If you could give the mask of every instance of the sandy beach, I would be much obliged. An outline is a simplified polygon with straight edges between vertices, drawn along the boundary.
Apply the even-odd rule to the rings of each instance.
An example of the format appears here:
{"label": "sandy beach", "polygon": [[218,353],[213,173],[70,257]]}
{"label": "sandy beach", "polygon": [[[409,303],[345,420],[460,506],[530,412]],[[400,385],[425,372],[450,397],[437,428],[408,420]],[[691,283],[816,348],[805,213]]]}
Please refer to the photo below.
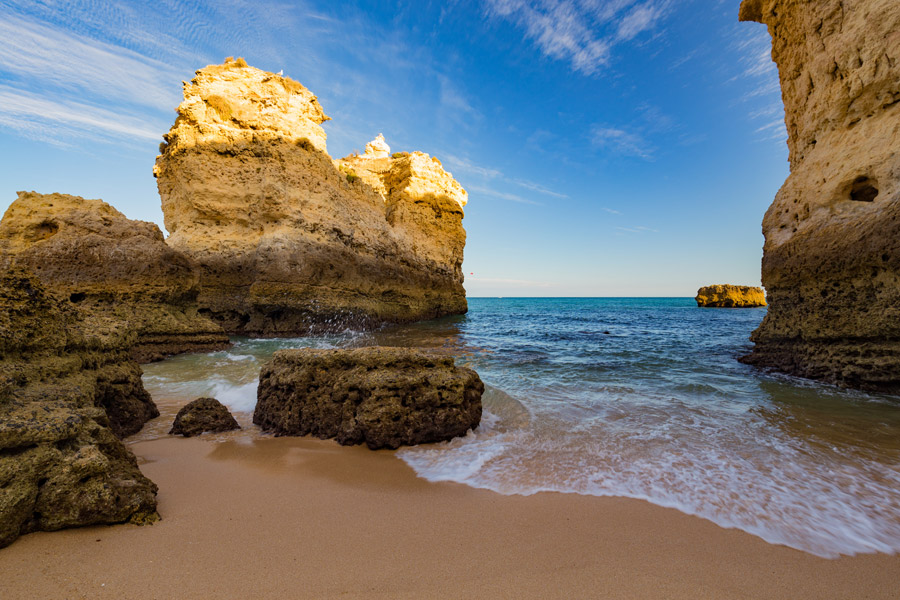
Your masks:
{"label": "sandy beach", "polygon": [[188,439],[165,438],[131,444],[144,472],[160,485],[159,510],[164,519],[152,526],[105,526],[26,535],[0,552],[0,595],[3,599],[150,598],[431,598],[454,597],[515,598],[896,598],[900,593],[900,556],[868,555],[827,560],[765,542],[741,531],[723,529],[707,521],[637,500],[545,493],[528,496],[506,496],[457,484],[426,482],[390,452],[338,446],[335,442],[296,438],[259,438],[248,432]]}

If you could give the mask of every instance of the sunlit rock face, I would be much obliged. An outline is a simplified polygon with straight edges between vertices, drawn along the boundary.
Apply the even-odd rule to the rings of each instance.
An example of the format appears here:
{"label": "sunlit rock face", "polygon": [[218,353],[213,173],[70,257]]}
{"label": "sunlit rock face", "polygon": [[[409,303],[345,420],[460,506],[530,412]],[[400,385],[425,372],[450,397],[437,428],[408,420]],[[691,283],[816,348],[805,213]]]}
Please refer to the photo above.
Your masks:
{"label": "sunlit rock face", "polygon": [[328,119],[314,95],[294,80],[248,66],[242,59],[202,68],[184,88],[185,101],[177,108],[178,116],[163,145],[155,169],[170,245],[196,261],[201,269],[200,305],[229,332],[250,335],[279,335],[408,321],[462,313],[467,310],[461,266],[466,235],[461,223],[467,193],[437,161],[421,153],[392,155],[381,136],[369,144],[364,155],[333,161],[326,151],[326,135],[320,124]]}
{"label": "sunlit rock face", "polygon": [[756,287],[724,284],[707,286],[700,288],[695,299],[699,307],[722,308],[749,308],[766,306],[765,292],[762,288]]}
{"label": "sunlit rock face", "polygon": [[773,41],[772,57],[778,66],[786,116],[791,173],[763,219],[764,249],[761,280],[768,293],[769,311],[752,338],[756,345],[748,361],[799,375],[866,389],[900,391],[900,167],[900,4],[894,0],[823,0],[814,3],[797,0],[743,0],[739,18],[766,24]]}
{"label": "sunlit rock face", "polygon": [[207,351],[226,347],[230,342],[221,327],[198,312],[199,275],[195,266],[187,257],[167,246],[159,228],[153,223],[129,219],[106,202],[62,194],[41,194],[21,191],[0,222],[0,268],[18,265],[37,277],[49,292],[70,303],[98,331],[125,326],[137,333],[131,352],[136,361],[144,362],[187,351]]}

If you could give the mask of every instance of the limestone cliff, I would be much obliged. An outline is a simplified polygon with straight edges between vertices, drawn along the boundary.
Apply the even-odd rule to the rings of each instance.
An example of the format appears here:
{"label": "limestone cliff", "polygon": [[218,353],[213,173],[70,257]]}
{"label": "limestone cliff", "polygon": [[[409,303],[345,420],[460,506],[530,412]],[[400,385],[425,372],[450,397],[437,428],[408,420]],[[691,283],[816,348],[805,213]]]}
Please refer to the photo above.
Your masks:
{"label": "limestone cliff", "polygon": [[127,328],[106,330],[102,336],[82,321],[70,304],[52,297],[43,289],[38,280],[19,270],[0,272],[0,548],[27,532],[95,524],[131,521],[139,523],[156,520],[156,486],[140,473],[135,457],[114,434],[125,435],[139,429],[145,420],[159,413],[142,385],[140,368],[127,355],[135,334]]}
{"label": "limestone cliff", "polygon": [[762,221],[765,238],[762,277],[770,305],[767,316],[752,338],[756,345],[748,361],[792,373],[861,388],[900,391],[900,152],[900,6],[896,0],[823,0],[814,3],[797,0],[743,0],[739,18],[764,23],[773,39],[772,56],[778,66],[786,115],[791,172]]}
{"label": "limestone cliff", "polygon": [[20,192],[0,222],[0,267],[18,265],[36,275],[48,290],[70,301],[86,319],[103,328],[116,319],[134,328],[138,335],[133,351],[135,358],[144,361],[187,350],[210,350],[227,346],[228,340],[220,326],[198,313],[196,299],[199,289],[199,274],[188,258],[167,246],[158,227],[153,223],[131,220],[101,200],[87,200],[76,196]]}
{"label": "limestone cliff", "polygon": [[749,308],[766,306],[765,292],[762,288],[747,286],[726,285],[713,285],[700,288],[695,299],[699,307],[728,308]]}
{"label": "limestone cliff", "polygon": [[320,124],[328,119],[314,95],[294,80],[247,66],[241,58],[205,68],[186,86],[175,124],[166,135],[155,168],[170,245],[201,265],[201,305],[230,332],[251,335],[299,334],[313,330],[418,320],[467,311],[461,267],[465,235],[461,222],[467,194],[436,161],[421,153],[391,156],[384,140],[371,144],[365,155],[333,162],[326,150],[326,135]]}

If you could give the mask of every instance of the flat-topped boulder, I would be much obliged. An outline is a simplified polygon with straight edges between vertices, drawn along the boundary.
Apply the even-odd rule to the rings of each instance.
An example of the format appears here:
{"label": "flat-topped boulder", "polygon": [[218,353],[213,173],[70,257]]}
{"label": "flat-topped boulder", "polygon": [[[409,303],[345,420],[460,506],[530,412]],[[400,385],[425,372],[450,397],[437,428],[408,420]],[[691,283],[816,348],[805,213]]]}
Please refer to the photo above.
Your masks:
{"label": "flat-topped boulder", "polygon": [[465,435],[480,424],[484,386],[476,372],[468,368],[455,366],[453,358],[406,348],[368,347],[348,350],[295,349],[278,351],[262,369],[253,421],[265,430],[280,435],[312,435],[322,438],[332,438],[344,445],[365,444],[371,449],[388,448],[442,441]]}
{"label": "flat-topped boulder", "polygon": [[125,522],[143,523],[156,520],[156,486],[140,472],[135,457],[119,438],[140,429],[145,421],[159,413],[142,384],[140,367],[128,357],[134,334],[126,328],[98,332],[86,324],[69,304],[48,294],[38,279],[18,269],[0,273],[0,548],[26,533],[89,525]]}
{"label": "flat-topped boulder", "polygon": [[214,398],[198,398],[181,408],[177,414],[169,434],[190,437],[206,432],[222,432],[240,429],[240,426],[226,407]]}
{"label": "flat-topped boulder", "polygon": [[199,264],[201,279],[200,306],[229,333],[254,336],[295,335],[312,331],[370,327],[386,322],[406,322],[464,313],[467,309],[461,266],[466,235],[461,223],[468,194],[438,162],[422,152],[391,155],[384,139],[370,142],[364,155],[335,161],[326,152],[326,133],[320,125],[328,119],[313,93],[290,78],[251,67],[241,59],[205,67],[186,85],[176,121],[165,137],[154,169],[171,246]]}
{"label": "flat-topped boulder", "polygon": [[100,330],[120,321],[138,334],[132,352],[137,361],[144,362],[185,351],[214,350],[229,346],[229,340],[220,326],[198,312],[199,275],[193,261],[167,245],[161,231],[154,223],[131,220],[104,201],[56,193],[19,192],[0,222],[0,266],[18,266],[26,269],[39,279],[47,291],[67,301]]}
{"label": "flat-topped boulder", "polygon": [[767,306],[765,292],[761,287],[741,286],[726,284],[705,286],[700,288],[695,299],[699,307],[728,308],[745,308],[762,307]]}

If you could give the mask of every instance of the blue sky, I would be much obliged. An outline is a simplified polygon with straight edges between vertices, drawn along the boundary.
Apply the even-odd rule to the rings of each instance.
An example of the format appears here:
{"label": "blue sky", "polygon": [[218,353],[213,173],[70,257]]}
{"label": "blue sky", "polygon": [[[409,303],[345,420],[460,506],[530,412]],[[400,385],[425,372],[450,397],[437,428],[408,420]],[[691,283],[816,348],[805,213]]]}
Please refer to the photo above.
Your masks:
{"label": "blue sky", "polygon": [[106,200],[131,218],[163,222],[152,167],[162,135],[172,124],[182,85],[197,69],[234,54],[261,68],[284,73],[311,88],[332,120],[325,124],[331,156],[349,155],[382,131],[394,151],[421,150],[438,157],[469,192],[465,273],[469,296],[692,296],[707,283],[759,284],[762,216],[788,172],[782,104],[764,26],[737,22],[738,0],[516,0],[373,2],[219,0],[215,2],[0,0],[0,203],[4,211],[19,190],[68,193]]}

